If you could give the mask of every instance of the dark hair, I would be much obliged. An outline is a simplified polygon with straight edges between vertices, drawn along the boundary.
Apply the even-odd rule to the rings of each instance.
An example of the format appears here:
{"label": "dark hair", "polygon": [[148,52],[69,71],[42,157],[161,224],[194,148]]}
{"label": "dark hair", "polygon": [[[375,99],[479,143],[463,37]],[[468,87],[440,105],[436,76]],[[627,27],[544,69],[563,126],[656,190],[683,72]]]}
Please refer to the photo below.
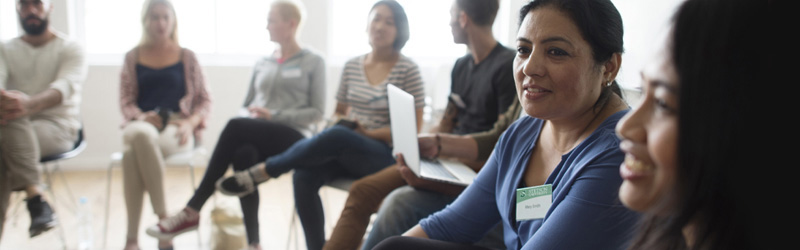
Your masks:
{"label": "dark hair", "polygon": [[[621,15],[610,0],[533,0],[520,9],[520,14],[519,23],[520,25],[529,12],[542,7],[549,6],[554,7],[568,14],[580,31],[583,37],[591,47],[594,61],[598,64],[602,64],[608,60],[616,53],[623,53],[623,28]],[[603,107],[610,99],[612,92],[622,98],[621,88],[615,79],[610,87],[603,88],[600,96],[594,106],[595,109]]]}
{"label": "dark hair", "polygon": [[[744,195],[755,179],[751,175],[753,171],[760,171],[751,164],[756,154],[749,152],[748,138],[763,135],[756,132],[747,122],[754,119],[749,113],[754,104],[747,98],[754,93],[746,90],[745,86],[755,83],[762,77],[758,72],[760,61],[757,40],[763,37],[752,33],[764,27],[754,23],[757,7],[744,1],[728,0],[688,0],[681,5],[673,18],[672,32],[667,44],[679,83],[679,94],[676,180],[673,188],[665,192],[668,196],[657,205],[656,210],[642,217],[640,234],[632,241],[631,249],[758,249],[764,246],[754,244],[750,230],[762,231],[766,229],[751,226],[751,220],[758,219],[756,214],[750,213],[746,202],[759,203]],[[688,225],[692,226],[692,246],[687,246],[682,230]]]}
{"label": "dark hair", "polygon": [[388,7],[392,12],[394,17],[394,23],[397,31],[395,40],[393,44],[393,48],[397,51],[399,51],[404,47],[410,36],[409,24],[408,19],[403,7],[397,2],[393,0],[382,0],[372,5],[371,11],[375,9],[378,5],[384,5]]}
{"label": "dark hair", "polygon": [[499,7],[499,0],[457,0],[456,5],[460,10],[465,12],[466,15],[470,17],[473,22],[474,23],[480,26],[491,26],[493,23],[497,14]]}

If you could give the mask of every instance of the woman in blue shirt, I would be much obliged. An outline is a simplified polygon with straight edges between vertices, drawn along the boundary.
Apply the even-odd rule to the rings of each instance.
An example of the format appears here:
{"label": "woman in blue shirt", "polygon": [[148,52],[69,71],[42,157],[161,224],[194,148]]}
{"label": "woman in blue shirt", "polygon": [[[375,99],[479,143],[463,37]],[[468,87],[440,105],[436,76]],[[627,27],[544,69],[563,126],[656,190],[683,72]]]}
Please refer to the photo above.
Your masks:
{"label": "woman in blue shirt", "polygon": [[622,23],[620,14],[609,0],[535,0],[523,7],[517,41],[517,55],[514,63],[515,79],[519,100],[528,117],[522,118],[509,128],[498,142],[494,152],[474,182],[448,207],[425,219],[404,235],[413,237],[397,237],[388,239],[375,248],[447,248],[462,249],[478,247],[468,245],[479,239],[497,223],[502,223],[507,249],[616,249],[624,247],[638,216],[620,203],[617,192],[621,181],[618,170],[623,158],[614,129],[617,122],[628,110],[615,79],[621,65],[622,41]]}

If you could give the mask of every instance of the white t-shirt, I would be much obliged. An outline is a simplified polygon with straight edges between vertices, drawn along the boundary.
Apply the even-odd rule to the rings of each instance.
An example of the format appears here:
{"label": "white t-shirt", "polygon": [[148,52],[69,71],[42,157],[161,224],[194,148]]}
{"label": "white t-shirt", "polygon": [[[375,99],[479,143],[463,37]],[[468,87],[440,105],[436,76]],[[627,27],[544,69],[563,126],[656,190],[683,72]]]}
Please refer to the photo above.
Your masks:
{"label": "white t-shirt", "polygon": [[32,96],[48,89],[57,89],[63,96],[61,105],[49,108],[31,117],[33,119],[47,119],[57,123],[68,129],[77,130],[81,125],[79,118],[79,112],[81,97],[81,87],[85,79],[87,71],[83,50],[78,43],[67,39],[61,34],[56,33],[56,37],[44,45],[37,47],[32,46],[20,38],[16,38],[0,44],[0,89],[16,90]]}

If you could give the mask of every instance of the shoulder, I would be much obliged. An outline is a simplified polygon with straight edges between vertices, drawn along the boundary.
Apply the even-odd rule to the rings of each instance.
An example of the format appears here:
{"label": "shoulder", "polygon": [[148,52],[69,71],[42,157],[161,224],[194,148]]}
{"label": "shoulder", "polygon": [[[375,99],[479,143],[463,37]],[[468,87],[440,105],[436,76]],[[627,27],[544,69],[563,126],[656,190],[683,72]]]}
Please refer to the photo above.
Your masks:
{"label": "shoulder", "polygon": [[418,71],[419,66],[418,65],[414,60],[406,56],[401,54],[399,59],[395,66],[396,68],[404,70],[407,72],[411,73],[411,71]]}
{"label": "shoulder", "polygon": [[543,120],[528,116],[524,116],[513,122],[503,133],[498,141],[498,148],[501,144],[504,148],[521,149],[520,145],[527,145],[537,138],[543,124]]}
{"label": "shoulder", "polygon": [[624,110],[616,113],[607,118],[590,136],[575,149],[571,152],[578,158],[583,159],[574,162],[583,165],[593,162],[600,164],[604,162],[618,164],[621,159],[618,159],[623,156],[619,148],[620,140],[616,133],[616,125],[629,110]]}
{"label": "shoulder", "polygon": [[316,62],[324,62],[324,58],[321,54],[314,50],[310,48],[303,48],[300,52],[304,54],[303,55],[304,60]]}
{"label": "shoulder", "polygon": [[197,59],[196,55],[191,49],[185,48],[181,48],[182,56],[185,62],[186,61],[197,61]]}

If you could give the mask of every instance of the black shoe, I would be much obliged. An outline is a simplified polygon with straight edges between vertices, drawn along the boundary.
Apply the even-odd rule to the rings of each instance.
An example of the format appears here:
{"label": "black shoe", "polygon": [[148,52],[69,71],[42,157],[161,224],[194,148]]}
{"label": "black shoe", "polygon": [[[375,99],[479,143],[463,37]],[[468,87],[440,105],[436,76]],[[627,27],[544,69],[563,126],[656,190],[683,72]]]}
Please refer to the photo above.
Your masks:
{"label": "black shoe", "polygon": [[250,172],[250,170],[236,171],[233,176],[231,176],[224,178],[220,178],[216,183],[217,190],[226,195],[233,196],[243,197],[255,191],[256,187],[259,183],[255,181],[253,176]]}
{"label": "black shoe", "polygon": [[27,205],[31,218],[31,225],[29,229],[29,233],[31,238],[32,238],[55,227],[57,225],[57,221],[55,219],[55,215],[52,209],[48,203],[42,200],[40,195],[27,199]]}

